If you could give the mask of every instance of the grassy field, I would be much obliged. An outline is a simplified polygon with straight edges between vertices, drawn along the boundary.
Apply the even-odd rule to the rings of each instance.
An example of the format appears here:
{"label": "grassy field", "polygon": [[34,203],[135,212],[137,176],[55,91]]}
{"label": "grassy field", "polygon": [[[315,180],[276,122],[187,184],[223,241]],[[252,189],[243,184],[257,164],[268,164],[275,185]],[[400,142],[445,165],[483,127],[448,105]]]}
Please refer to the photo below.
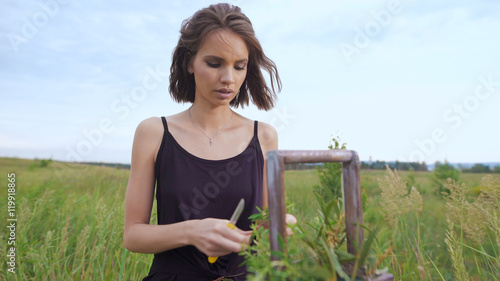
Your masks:
{"label": "grassy field", "polygon": [[[361,181],[364,216],[364,223],[370,230],[379,227],[378,239],[375,249],[379,256],[386,256],[379,266],[388,268],[395,276],[395,280],[458,280],[454,274],[453,260],[445,242],[446,235],[450,228],[446,217],[452,217],[449,204],[458,205],[453,201],[446,201],[433,182],[433,172],[411,172],[405,171],[399,172],[401,183],[412,182],[421,195],[422,201],[421,211],[412,211],[399,215],[399,221],[394,225],[389,224],[384,218],[383,213],[384,209],[378,179],[382,179],[388,175],[387,171],[373,170],[361,170]],[[464,267],[469,275],[462,280],[500,280],[498,233],[500,229],[499,218],[496,217],[496,233],[488,229],[482,241],[475,243],[467,238],[462,228],[455,226],[454,230],[460,234],[460,243]],[[287,191],[286,195],[299,221],[307,221],[318,215],[318,207],[311,191],[311,187],[320,183],[315,170],[287,171],[285,175]],[[470,206],[481,187],[481,183],[486,174],[465,173],[460,175],[460,182],[464,183],[463,189],[468,200],[458,204],[465,207]],[[499,176],[495,175],[498,183],[494,186],[497,196],[495,204],[498,215]],[[476,221],[485,221],[486,217],[478,216]],[[394,202],[403,208],[404,202]],[[464,215],[464,225],[472,223],[466,220]],[[481,230],[475,225],[477,232]]]}
{"label": "grassy field", "polygon": [[[147,274],[152,256],[131,253],[123,248],[122,239],[124,208],[124,197],[129,171],[105,167],[68,164],[53,162],[47,167],[37,167],[37,162],[17,159],[0,159],[0,166],[2,186],[8,186],[8,173],[15,173],[16,182],[15,209],[17,219],[16,238],[16,274],[7,271],[7,261],[3,261],[0,274],[0,280],[139,280]],[[4,260],[7,255],[7,234],[2,226],[0,254]],[[7,199],[3,195],[0,203],[1,221],[7,222]],[[5,187],[4,194],[8,194]]]}
{"label": "grassy field", "polygon": [[[2,258],[0,280],[139,280],[147,274],[153,256],[131,253],[123,248],[122,241],[124,198],[128,176],[128,170],[105,167],[52,162],[45,168],[41,161],[4,158],[0,158],[0,171],[2,185],[4,189],[0,206],[0,219],[5,225],[0,233],[0,254]],[[447,210],[446,201],[438,194],[432,182],[432,172],[414,172],[414,184],[421,194],[423,203],[422,211],[406,214],[397,226],[390,226],[382,215],[381,192],[376,178],[383,178],[387,173],[383,171],[361,171],[364,207],[364,221],[369,229],[377,225],[381,227],[374,250],[387,255],[380,267],[386,266],[396,276],[396,280],[454,280],[452,261],[445,242],[447,226],[446,217]],[[288,200],[294,203],[294,209],[300,222],[317,214],[312,188],[319,183],[316,170],[287,171],[285,175]],[[464,262],[471,280],[494,280],[498,277],[498,260],[499,254],[493,233],[488,232],[482,245],[463,249]],[[15,173],[16,190],[15,195],[15,245],[8,245],[13,233],[9,233],[7,188],[10,173]],[[462,174],[461,181],[466,183],[468,189],[473,190],[480,186],[482,174]],[[8,272],[8,266],[10,247],[15,247],[15,274]],[[401,172],[402,179],[410,179],[411,174]]]}

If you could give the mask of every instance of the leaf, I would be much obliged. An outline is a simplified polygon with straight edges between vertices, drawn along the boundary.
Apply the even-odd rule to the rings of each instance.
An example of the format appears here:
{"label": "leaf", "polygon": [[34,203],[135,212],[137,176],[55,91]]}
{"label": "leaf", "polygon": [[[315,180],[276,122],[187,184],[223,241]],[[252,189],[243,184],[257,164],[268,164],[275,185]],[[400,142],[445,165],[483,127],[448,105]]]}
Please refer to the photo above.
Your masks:
{"label": "leaf", "polygon": [[352,262],[356,260],[356,256],[352,254],[341,250],[335,249],[335,252],[339,258],[339,260],[341,263]]}
{"label": "leaf", "polygon": [[345,278],[349,278],[349,277],[343,270],[340,264],[337,256],[333,248],[329,246],[327,242],[326,241],[322,239],[320,242],[324,249],[330,265],[332,276],[336,276],[338,274],[340,277]]}
{"label": "leaf", "polygon": [[278,235],[278,243],[281,250],[285,250],[286,249],[284,241],[282,236],[280,235]]}
{"label": "leaf", "polygon": [[357,259],[352,273],[351,280],[352,281],[354,281],[356,276],[357,270],[362,266],[363,266],[368,256],[373,242],[374,242],[376,234],[377,233],[379,228],[377,226],[370,234],[369,236],[363,244],[361,250]]}
{"label": "leaf", "polygon": [[327,226],[331,224],[330,223],[329,219],[332,208],[337,204],[336,200],[331,200],[327,205],[324,214],[325,219],[325,223]]}

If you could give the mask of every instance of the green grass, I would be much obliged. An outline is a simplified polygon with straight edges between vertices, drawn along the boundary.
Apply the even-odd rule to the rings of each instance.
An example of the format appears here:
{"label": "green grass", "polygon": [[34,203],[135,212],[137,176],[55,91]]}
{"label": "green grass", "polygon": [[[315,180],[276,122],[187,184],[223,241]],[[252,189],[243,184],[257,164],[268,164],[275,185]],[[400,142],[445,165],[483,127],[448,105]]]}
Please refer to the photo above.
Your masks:
{"label": "green grass", "polygon": [[[374,170],[362,170],[361,175],[364,215],[364,223],[369,229],[380,228],[374,248],[381,256],[387,248],[392,247],[392,253],[382,262],[381,267],[387,267],[395,276],[395,280],[449,280],[455,280],[452,262],[445,241],[445,235],[448,225],[446,221],[446,202],[433,182],[431,172],[414,172],[416,187],[422,195],[423,201],[422,212],[406,214],[395,227],[391,227],[385,220],[381,212],[380,197],[381,191],[378,184],[377,179],[386,176],[386,171]],[[307,171],[285,171],[285,178],[287,199],[293,203],[293,208],[300,221],[307,220],[318,213],[311,192],[314,186],[319,183],[315,169]],[[500,278],[498,269],[499,255],[492,232],[482,246],[463,244],[463,251],[466,268],[472,280],[496,280]],[[469,173],[461,174],[460,181],[465,183],[471,197],[477,196],[475,192],[485,174],[476,174]],[[400,171],[401,179],[408,181],[412,172]],[[489,249],[484,252],[480,249]]]}
{"label": "green grass", "polygon": [[[124,198],[128,176],[128,170],[121,170],[113,168],[52,162],[48,167],[33,168],[33,160],[0,159],[0,171],[2,186],[8,186],[8,173],[16,173],[16,215],[17,219],[16,240],[16,275],[6,271],[7,239],[8,234],[2,226],[0,253],[3,260],[0,275],[0,280],[139,280],[147,274],[152,256],[132,253],[122,247],[122,238],[124,214]],[[3,211],[0,215],[1,221],[7,222],[7,199],[3,195],[0,207]]]}
{"label": "green grass", "polygon": [[[0,180],[5,188],[8,183],[7,174],[14,172],[16,176],[16,214],[18,219],[16,233],[16,274],[7,273],[7,243],[8,233],[4,225],[0,233],[0,253],[2,261],[0,280],[139,280],[147,275],[153,255],[137,254],[125,250],[122,243],[124,212],[124,199],[129,171],[115,168],[53,162],[47,167],[38,167],[40,161],[5,158],[0,158]],[[389,228],[380,211],[380,190],[376,179],[385,176],[385,171],[362,171],[361,176],[364,204],[364,222],[369,228],[380,227],[374,249],[381,254],[390,246],[394,246],[393,252],[382,262],[381,267],[386,266],[396,276],[395,280],[443,280],[453,280],[453,267],[444,241],[447,225],[445,220],[446,204],[432,183],[432,172],[415,172],[416,185],[423,197],[423,211],[418,215],[410,214],[395,228]],[[298,221],[305,221],[318,214],[312,189],[319,181],[315,170],[285,171],[286,196],[288,201],[293,203]],[[484,248],[464,248],[466,265],[472,280],[494,280],[494,274],[484,269],[484,256],[478,250],[493,257],[492,266],[498,265],[498,249],[490,245],[495,242],[490,233],[490,240]],[[479,186],[483,174],[462,174],[460,179],[471,191]],[[7,224],[7,187],[0,203],[0,220]],[[400,172],[402,179],[408,177],[408,172]]]}
{"label": "green grass", "polygon": [[313,186],[318,185],[319,181],[316,170],[290,170],[285,172],[285,185],[286,189],[285,194],[287,201],[293,204],[294,214],[300,221],[306,221],[318,215],[317,209],[319,207],[312,191]]}

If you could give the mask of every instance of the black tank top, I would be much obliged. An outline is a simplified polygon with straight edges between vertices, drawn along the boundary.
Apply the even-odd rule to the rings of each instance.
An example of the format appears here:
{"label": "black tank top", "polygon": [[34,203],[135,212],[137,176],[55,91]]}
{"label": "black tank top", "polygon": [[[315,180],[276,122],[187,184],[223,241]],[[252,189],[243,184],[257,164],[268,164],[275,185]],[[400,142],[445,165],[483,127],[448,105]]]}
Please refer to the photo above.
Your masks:
{"label": "black tank top", "polygon": [[[236,226],[243,230],[250,230],[251,221],[248,217],[257,212],[256,206],[262,207],[263,156],[257,134],[258,122],[254,121],[254,134],[250,142],[244,151],[233,157],[220,160],[211,160],[199,158],[185,150],[174,138],[168,130],[166,119],[162,117],[164,128],[164,134],[155,165],[157,212],[158,225],[171,224],[187,220],[211,218],[229,219],[241,198],[245,198],[245,207]],[[241,265],[243,258],[236,253],[222,256],[213,264],[209,263],[206,255],[193,246],[186,246],[156,254],[148,276],[144,280],[184,280],[197,281],[214,280],[221,277],[227,277],[234,280],[245,280],[246,270]]]}

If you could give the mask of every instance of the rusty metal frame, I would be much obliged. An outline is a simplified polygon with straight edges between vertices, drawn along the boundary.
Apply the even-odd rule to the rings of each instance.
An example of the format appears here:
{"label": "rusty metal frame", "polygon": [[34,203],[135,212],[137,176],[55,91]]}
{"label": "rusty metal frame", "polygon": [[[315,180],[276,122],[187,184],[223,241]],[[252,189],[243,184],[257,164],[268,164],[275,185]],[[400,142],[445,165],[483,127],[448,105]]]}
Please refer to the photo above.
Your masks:
{"label": "rusty metal frame", "polygon": [[[363,216],[361,196],[359,164],[359,158],[356,152],[352,150],[274,150],[266,153],[268,199],[269,215],[270,245],[272,251],[283,251],[278,242],[278,236],[286,239],[286,225],[285,218],[286,212],[285,199],[284,176],[285,164],[292,163],[312,163],[341,162],[343,167],[343,183],[345,214],[347,245],[347,249],[349,253],[356,254],[356,246],[362,245],[363,237],[363,230],[360,226],[363,222]],[[278,257],[272,255],[271,260],[278,260]]]}

